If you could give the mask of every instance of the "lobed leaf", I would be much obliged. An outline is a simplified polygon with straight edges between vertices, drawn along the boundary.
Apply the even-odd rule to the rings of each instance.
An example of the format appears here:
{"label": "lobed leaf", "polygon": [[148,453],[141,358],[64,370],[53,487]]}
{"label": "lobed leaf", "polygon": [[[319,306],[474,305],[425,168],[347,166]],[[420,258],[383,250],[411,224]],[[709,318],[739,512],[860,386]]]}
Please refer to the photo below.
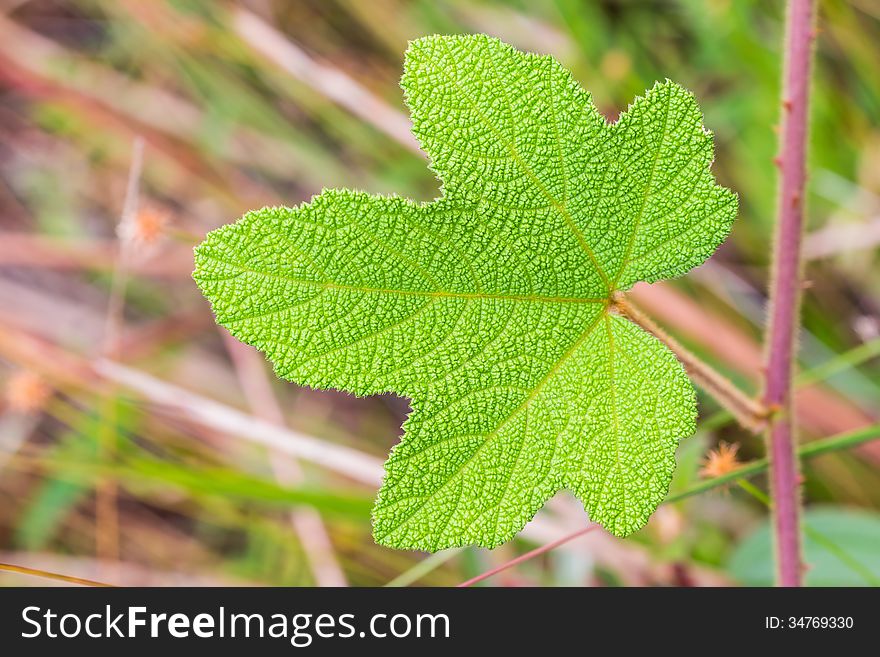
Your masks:
{"label": "lobed leaf", "polygon": [[195,278],[222,324],[240,339],[265,351],[280,377],[316,388],[335,388],[361,395],[390,391],[412,398],[413,411],[387,464],[387,474],[374,509],[374,537],[392,547],[434,550],[467,543],[493,547],[511,538],[559,488],[570,488],[582,500],[590,518],[620,536],[640,528],[669,490],[677,441],[693,433],[696,411],[693,389],[676,357],[656,339],[613,312],[613,295],[636,283],[678,276],[704,261],[726,237],[736,213],[736,196],[716,184],[709,170],[714,150],[693,95],[672,82],[659,83],[611,125],[595,110],[590,97],[552,57],[522,53],[495,39],[479,36],[426,37],[410,44],[402,82],[416,134],[443,186],[441,198],[426,204],[344,190],[328,190],[298,208],[265,208],[211,233],[197,250]]}

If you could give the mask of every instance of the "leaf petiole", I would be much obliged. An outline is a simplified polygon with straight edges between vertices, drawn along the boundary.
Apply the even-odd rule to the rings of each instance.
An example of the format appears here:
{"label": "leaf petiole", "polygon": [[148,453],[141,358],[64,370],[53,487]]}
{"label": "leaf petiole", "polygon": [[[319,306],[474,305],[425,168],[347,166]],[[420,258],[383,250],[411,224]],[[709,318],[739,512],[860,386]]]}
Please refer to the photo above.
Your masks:
{"label": "leaf petiole", "polygon": [[661,328],[649,317],[621,294],[614,294],[611,308],[663,342],[676,356],[684,366],[693,381],[719,402],[722,407],[729,411],[742,427],[754,433],[760,433],[766,426],[771,411],[758,401],[749,397],[718,371],[699,358]]}

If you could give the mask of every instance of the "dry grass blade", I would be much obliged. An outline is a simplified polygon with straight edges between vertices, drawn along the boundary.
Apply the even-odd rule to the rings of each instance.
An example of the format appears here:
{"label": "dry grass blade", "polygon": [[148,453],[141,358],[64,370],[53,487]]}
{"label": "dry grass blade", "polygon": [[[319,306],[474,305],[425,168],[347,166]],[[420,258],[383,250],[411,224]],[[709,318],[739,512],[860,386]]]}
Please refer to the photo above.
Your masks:
{"label": "dry grass blade", "polygon": [[18,565],[4,563],[0,563],[0,571],[8,572],[36,577],[53,580],[76,585],[92,587],[109,587],[113,585],[100,582],[47,571]]}
{"label": "dry grass blade", "polygon": [[252,12],[242,8],[234,10],[233,23],[237,34],[254,49],[287,72],[319,93],[389,136],[404,147],[421,155],[420,146],[410,131],[410,121],[405,115],[389,106],[348,75],[335,67],[317,62],[292,41]]}
{"label": "dry grass blade", "polygon": [[94,372],[110,381],[137,392],[153,403],[173,409],[188,418],[223,434],[232,435],[263,445],[277,451],[312,462],[371,486],[376,486],[381,482],[383,470],[379,459],[347,447],[333,444],[308,435],[261,420],[225,405],[188,391],[116,362],[103,359],[94,364]]}
{"label": "dry grass blade", "polygon": [[[224,332],[224,340],[245,395],[255,417],[281,427],[285,426],[285,418],[265,372],[265,361],[253,350]],[[338,562],[330,536],[319,512],[313,508],[303,507],[291,511],[289,515],[293,527],[303,546],[317,585],[334,587],[347,586],[347,580]],[[294,458],[280,454],[275,450],[269,450],[268,457],[273,474],[279,483],[294,484],[302,480],[303,474],[300,465]]]}

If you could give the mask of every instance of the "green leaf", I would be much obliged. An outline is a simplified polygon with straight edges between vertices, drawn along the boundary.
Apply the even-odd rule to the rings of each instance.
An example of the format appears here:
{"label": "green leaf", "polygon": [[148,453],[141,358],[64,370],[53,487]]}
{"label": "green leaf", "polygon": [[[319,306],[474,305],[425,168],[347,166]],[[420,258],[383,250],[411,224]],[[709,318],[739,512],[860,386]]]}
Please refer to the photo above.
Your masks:
{"label": "green leaf", "polygon": [[[876,549],[880,542],[880,515],[860,510],[829,506],[807,509],[803,515],[804,540],[805,584],[809,586],[880,586],[880,552]],[[770,527],[767,521],[740,544],[728,562],[728,570],[742,584],[748,586],[773,586],[775,571]]]}
{"label": "green leaf", "polygon": [[736,212],[736,195],[716,185],[709,170],[714,150],[692,94],[668,81],[657,85],[609,125],[568,72],[551,57],[524,54],[493,38],[477,36],[419,38],[408,48],[402,84],[418,138],[442,183],[442,196],[429,204],[344,190],[328,190],[298,208],[264,208],[212,233],[197,250],[195,279],[212,304],[218,321],[242,340],[266,352],[279,376],[310,387],[342,389],[360,395],[392,391],[411,398],[413,411],[386,466],[387,474],[374,509],[374,537],[385,546],[434,550],[468,543],[493,547],[511,538],[559,488],[570,488],[581,498],[591,518],[621,537],[641,527],[667,492],[679,439],[694,433],[695,394],[680,364],[664,345],[612,311],[613,295],[635,283],[679,275],[705,260],[726,236]]}

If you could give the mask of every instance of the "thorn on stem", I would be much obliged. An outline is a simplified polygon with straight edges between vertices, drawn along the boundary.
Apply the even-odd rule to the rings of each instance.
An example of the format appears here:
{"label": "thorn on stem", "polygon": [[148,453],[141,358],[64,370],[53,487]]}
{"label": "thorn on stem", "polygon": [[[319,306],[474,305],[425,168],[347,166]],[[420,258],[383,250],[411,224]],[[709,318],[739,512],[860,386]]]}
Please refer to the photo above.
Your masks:
{"label": "thorn on stem", "polygon": [[783,160],[781,156],[775,156],[772,161],[775,166],[779,169],[781,170],[783,166]]}
{"label": "thorn on stem", "polygon": [[784,108],[786,112],[791,112],[793,105],[792,101],[789,99],[784,99],[782,102],[783,108]]}
{"label": "thorn on stem", "polygon": [[800,205],[801,198],[800,194],[796,193],[794,195],[793,193],[791,200],[791,204],[792,208],[796,208]]}
{"label": "thorn on stem", "polygon": [[778,403],[774,403],[765,406],[764,411],[764,415],[766,419],[770,419],[774,417],[779,414],[782,410],[782,406]]}

